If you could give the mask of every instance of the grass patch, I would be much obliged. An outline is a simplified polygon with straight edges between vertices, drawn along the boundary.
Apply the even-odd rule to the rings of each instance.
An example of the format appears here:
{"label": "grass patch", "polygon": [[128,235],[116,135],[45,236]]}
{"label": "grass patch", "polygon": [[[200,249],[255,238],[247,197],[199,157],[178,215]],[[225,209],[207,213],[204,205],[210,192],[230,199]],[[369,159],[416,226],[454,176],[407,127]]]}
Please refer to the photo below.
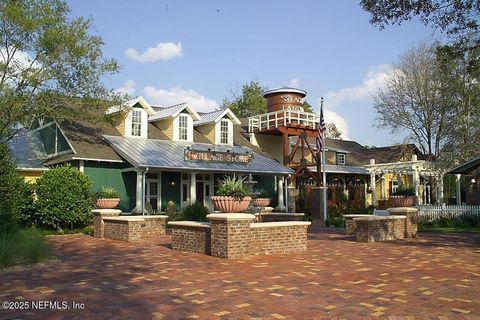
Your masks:
{"label": "grass patch", "polygon": [[48,255],[49,249],[45,243],[44,243],[42,234],[37,229],[24,229],[9,233],[4,233],[0,234],[0,267],[6,267],[19,264],[32,263],[40,262]]}
{"label": "grass patch", "polygon": [[40,234],[43,235],[54,235],[75,234],[82,234],[93,235],[93,226],[86,226],[88,227],[79,228],[67,229],[63,229],[62,232],[57,230],[47,229],[37,229]]}
{"label": "grass patch", "polygon": [[480,227],[470,227],[466,226],[460,227],[436,227],[426,226],[418,229],[422,232],[444,233],[480,233]]}

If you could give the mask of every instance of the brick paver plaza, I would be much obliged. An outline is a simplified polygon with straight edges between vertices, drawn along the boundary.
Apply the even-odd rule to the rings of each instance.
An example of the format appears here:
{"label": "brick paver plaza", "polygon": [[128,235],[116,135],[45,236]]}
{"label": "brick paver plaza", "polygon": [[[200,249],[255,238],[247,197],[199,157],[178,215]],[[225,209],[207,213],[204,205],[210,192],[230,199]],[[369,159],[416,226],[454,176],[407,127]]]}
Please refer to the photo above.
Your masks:
{"label": "brick paver plaza", "polygon": [[420,234],[420,238],[379,243],[355,243],[353,237],[341,234],[342,230],[323,229],[312,225],[309,230],[308,251],[302,254],[279,256],[259,256],[245,260],[223,260],[204,255],[174,251],[170,247],[170,236],[156,237],[144,244],[131,244],[118,241],[99,239],[84,235],[71,235],[48,237],[58,261],[43,267],[35,267],[29,270],[0,273],[0,301],[63,301],[84,303],[84,310],[0,310],[0,319],[22,318],[143,319],[213,318],[260,319],[358,318],[419,319],[480,319],[480,234]]}

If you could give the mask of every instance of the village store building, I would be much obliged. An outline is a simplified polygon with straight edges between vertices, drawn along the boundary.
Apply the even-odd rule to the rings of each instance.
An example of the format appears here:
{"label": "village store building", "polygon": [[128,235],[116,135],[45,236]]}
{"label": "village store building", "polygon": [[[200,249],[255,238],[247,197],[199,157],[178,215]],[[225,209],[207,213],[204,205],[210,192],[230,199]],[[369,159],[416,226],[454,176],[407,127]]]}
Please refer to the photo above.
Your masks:
{"label": "village store building", "polygon": [[[119,208],[125,212],[142,213],[146,210],[153,213],[163,211],[169,201],[173,201],[178,208],[197,202],[201,203],[213,212],[213,207],[210,198],[217,191],[219,179],[226,175],[236,174],[241,177],[250,177],[257,182],[255,187],[266,190],[280,209],[285,208],[284,179],[293,172],[279,163],[259,148],[251,144],[242,134],[239,120],[228,108],[200,115],[189,105],[184,103],[166,108],[152,106],[140,96],[127,102],[127,112],[112,107],[110,113],[125,112],[114,126],[103,124],[93,125],[78,121],[65,121],[61,123],[51,119],[44,119],[36,122],[30,131],[25,130],[12,142],[11,149],[16,159],[23,156],[17,151],[21,149],[37,160],[31,165],[43,170],[55,165],[70,163],[91,178],[94,183],[94,190],[99,190],[103,186],[112,186],[119,192],[122,200]],[[18,148],[22,142],[26,147]]]}

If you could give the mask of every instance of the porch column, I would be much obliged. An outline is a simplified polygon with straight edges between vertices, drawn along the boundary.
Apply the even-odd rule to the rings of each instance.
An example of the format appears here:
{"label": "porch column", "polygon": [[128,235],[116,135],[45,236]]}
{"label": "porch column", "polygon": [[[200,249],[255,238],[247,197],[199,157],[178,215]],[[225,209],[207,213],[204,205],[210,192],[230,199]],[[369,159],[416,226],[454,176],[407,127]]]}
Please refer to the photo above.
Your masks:
{"label": "porch column", "polygon": [[456,179],[456,203],[457,205],[461,205],[461,174],[457,174],[455,175]]}
{"label": "porch column", "polygon": [[419,174],[418,167],[417,165],[413,165],[413,171],[414,169],[413,176],[413,185],[415,189],[415,194],[417,198],[418,204],[423,204],[421,200],[420,194],[419,192],[420,178]]}
{"label": "porch column", "polygon": [[141,170],[137,170],[136,173],[136,198],[135,207],[132,211],[136,213],[141,213],[142,211],[142,189],[143,177],[143,173]]}
{"label": "porch column", "polygon": [[195,204],[196,200],[196,173],[191,173],[190,182],[190,205]]}
{"label": "porch column", "polygon": [[375,206],[376,206],[376,192],[375,188],[376,182],[376,176],[374,171],[370,176],[370,182],[372,194],[372,205]]}
{"label": "porch column", "polygon": [[381,197],[382,199],[386,199],[385,181],[385,178],[383,174],[382,173],[381,182]]}
{"label": "porch column", "polygon": [[437,184],[437,188],[438,192],[437,203],[444,203],[444,195],[443,178],[443,174],[442,174],[438,177]]}
{"label": "porch column", "polygon": [[278,205],[275,209],[275,210],[280,211],[284,211],[286,208],[284,204],[284,178],[282,177],[278,179]]}

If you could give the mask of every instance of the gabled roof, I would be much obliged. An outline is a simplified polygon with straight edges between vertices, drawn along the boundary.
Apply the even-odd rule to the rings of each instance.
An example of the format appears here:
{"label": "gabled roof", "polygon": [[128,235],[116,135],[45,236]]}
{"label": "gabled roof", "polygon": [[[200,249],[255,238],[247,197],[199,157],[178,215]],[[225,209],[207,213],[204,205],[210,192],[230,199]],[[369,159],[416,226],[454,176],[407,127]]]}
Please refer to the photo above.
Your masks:
{"label": "gabled roof", "polygon": [[149,116],[153,115],[157,112],[156,111],[142,96],[138,96],[138,97],[133,98],[125,102],[124,102],[122,106],[114,106],[108,109],[106,113],[109,114],[117,112],[123,109],[121,108],[127,106],[125,107],[131,108],[135,106],[137,104],[141,105],[147,112]]}
{"label": "gabled roof", "polygon": [[455,174],[467,174],[476,169],[480,167],[480,155],[471,160],[455,167],[449,170],[448,173]]}
{"label": "gabled roof", "polygon": [[242,123],[240,121],[235,115],[229,108],[225,108],[225,109],[216,110],[212,112],[201,114],[201,119],[195,122],[194,121],[194,126],[204,125],[205,124],[214,122],[215,124],[226,116],[228,116],[232,121],[235,125],[239,125]]}
{"label": "gabled roof", "polygon": [[189,104],[185,103],[181,103],[181,104],[174,105],[169,107],[163,108],[158,111],[154,114],[149,117],[149,122],[152,122],[172,117],[175,117],[179,115],[182,111],[187,110],[192,116],[194,121],[197,121],[201,119],[199,115]]}
{"label": "gabled roof", "polygon": [[47,156],[42,143],[39,137],[39,133],[36,131],[28,131],[25,129],[21,129],[8,143],[9,148],[17,169],[32,170],[37,170],[41,171],[49,169],[43,164],[43,161]]}

